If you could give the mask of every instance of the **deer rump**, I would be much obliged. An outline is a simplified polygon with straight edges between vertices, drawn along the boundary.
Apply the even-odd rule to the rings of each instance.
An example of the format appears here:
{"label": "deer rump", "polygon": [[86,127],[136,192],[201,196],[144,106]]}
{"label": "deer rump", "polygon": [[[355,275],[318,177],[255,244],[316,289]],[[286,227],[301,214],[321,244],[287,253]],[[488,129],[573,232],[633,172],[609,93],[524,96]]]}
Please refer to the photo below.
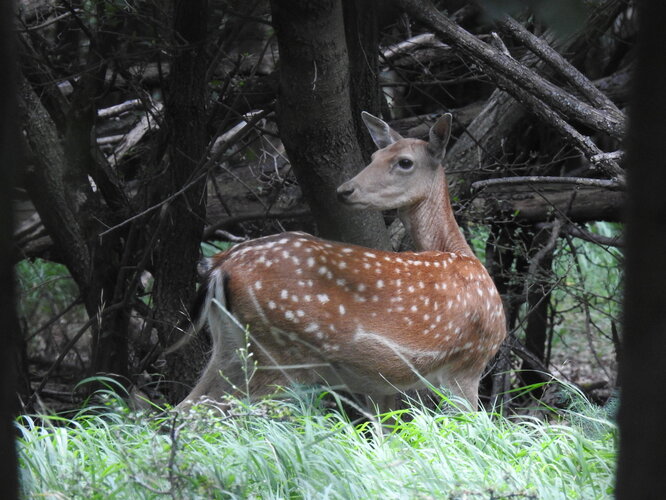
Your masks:
{"label": "deer rump", "polygon": [[211,259],[207,279],[202,292],[205,296],[198,324],[207,323],[213,340],[213,352],[209,363],[197,385],[184,403],[193,404],[203,397],[218,400],[227,394],[247,392],[254,397],[265,395],[293,382],[304,384],[320,383],[379,399],[405,389],[424,387],[426,382],[445,386],[475,405],[478,382],[483,370],[504,337],[504,318],[501,300],[489,275],[476,258],[439,251],[393,253],[322,240],[304,233],[293,232],[270,236],[243,243]]}

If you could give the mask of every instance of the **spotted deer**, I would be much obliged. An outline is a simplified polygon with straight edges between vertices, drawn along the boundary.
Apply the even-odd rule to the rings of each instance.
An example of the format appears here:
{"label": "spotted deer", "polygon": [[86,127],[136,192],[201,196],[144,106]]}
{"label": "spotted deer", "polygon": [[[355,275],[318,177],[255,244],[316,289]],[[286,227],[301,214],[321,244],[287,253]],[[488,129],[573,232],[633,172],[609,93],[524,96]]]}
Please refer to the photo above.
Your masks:
{"label": "spotted deer", "polygon": [[[326,384],[369,396],[383,411],[391,408],[397,392],[426,385],[445,386],[477,408],[478,386],[483,370],[498,349],[506,334],[502,301],[489,274],[470,249],[454,218],[442,161],[450,134],[451,114],[444,114],[430,130],[429,141],[402,137],[379,118],[363,112],[363,119],[378,149],[369,166],[337,189],[339,199],[352,208],[394,209],[410,233],[418,252],[395,253],[329,241],[299,232],[289,232],[248,241],[212,257],[205,286],[204,315],[213,339],[212,356],[202,376],[182,405],[186,407],[202,398],[216,400],[243,387],[256,397],[293,382]],[[257,368],[245,386],[244,360],[237,353],[247,343]]]}

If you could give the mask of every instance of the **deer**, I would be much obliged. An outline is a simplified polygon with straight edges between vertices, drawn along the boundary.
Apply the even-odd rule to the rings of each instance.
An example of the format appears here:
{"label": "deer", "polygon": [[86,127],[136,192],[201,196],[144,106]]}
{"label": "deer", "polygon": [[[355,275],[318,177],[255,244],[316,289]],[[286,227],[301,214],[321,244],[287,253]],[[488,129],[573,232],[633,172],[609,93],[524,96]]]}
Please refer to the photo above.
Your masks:
{"label": "deer", "polygon": [[[337,189],[338,200],[354,209],[396,210],[416,247],[414,252],[391,252],[325,240],[302,232],[288,232],[246,241],[212,257],[202,291],[203,300],[198,329],[206,321],[212,337],[212,355],[199,380],[179,407],[187,408],[201,400],[217,401],[244,388],[254,397],[261,397],[291,383],[323,384],[368,396],[382,413],[394,409],[396,394],[409,389],[444,386],[477,410],[479,380],[507,334],[502,300],[488,272],[467,243],[455,219],[450,201],[443,160],[451,129],[452,114],[443,114],[430,129],[428,141],[403,137],[382,120],[364,111],[361,116],[377,148],[368,166]],[[246,348],[256,368],[249,378],[240,349]]]}

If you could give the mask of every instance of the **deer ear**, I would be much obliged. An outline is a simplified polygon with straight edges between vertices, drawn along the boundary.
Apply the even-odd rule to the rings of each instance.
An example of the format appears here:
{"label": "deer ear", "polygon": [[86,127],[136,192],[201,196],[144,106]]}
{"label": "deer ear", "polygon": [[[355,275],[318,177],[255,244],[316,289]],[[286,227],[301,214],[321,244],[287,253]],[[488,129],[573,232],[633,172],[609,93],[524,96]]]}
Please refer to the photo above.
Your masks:
{"label": "deer ear", "polygon": [[402,136],[391,128],[386,122],[362,110],[362,118],[374,142],[380,149],[388,146],[403,138]]}
{"label": "deer ear", "polygon": [[430,130],[429,135],[428,151],[436,160],[440,161],[443,159],[450,136],[452,121],[452,116],[449,112],[440,117]]}

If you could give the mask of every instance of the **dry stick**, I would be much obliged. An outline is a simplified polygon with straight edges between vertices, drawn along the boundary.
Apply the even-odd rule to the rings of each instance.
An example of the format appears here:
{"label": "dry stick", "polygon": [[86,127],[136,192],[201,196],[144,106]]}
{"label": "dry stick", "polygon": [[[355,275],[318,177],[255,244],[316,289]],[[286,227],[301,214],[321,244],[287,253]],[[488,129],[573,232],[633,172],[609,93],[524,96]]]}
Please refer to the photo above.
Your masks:
{"label": "dry stick", "polygon": [[508,177],[488,179],[475,182],[471,185],[472,190],[477,190],[489,187],[505,185],[540,184],[570,184],[582,186],[586,186],[607,188],[613,190],[623,189],[624,185],[615,180],[574,177],[542,176],[518,176],[514,177]]}
{"label": "dry stick", "polygon": [[291,218],[301,218],[310,216],[311,214],[310,209],[304,209],[285,212],[255,212],[237,215],[225,218],[220,220],[206,228],[204,232],[203,239],[206,240],[212,237],[218,229],[234,224],[253,220]]}
{"label": "dry stick", "polygon": [[26,343],[31,340],[37,335],[52,325],[70,311],[74,307],[82,303],[82,298],[80,295],[62,310],[32,333],[26,335],[25,341]]}
{"label": "dry stick", "polygon": [[499,24],[502,28],[517,40],[524,44],[527,48],[561,74],[584,96],[589,100],[591,104],[602,109],[611,114],[615,114],[620,119],[625,119],[624,115],[607,96],[600,91],[591,81],[549,45],[546,41],[529,32],[525,27],[510,16],[506,16]]}
{"label": "dry stick", "polygon": [[[496,81],[497,85],[505,90],[520,102],[527,106],[530,110],[545,122],[551,125],[563,135],[565,139],[589,159],[593,157],[603,158],[596,164],[621,185],[625,186],[624,170],[613,160],[603,156],[597,156],[603,153],[589,137],[583,135],[567,122],[555,111],[549,107],[546,103],[525,90],[524,88],[505,78],[498,73],[490,69],[489,73]],[[493,34],[496,43],[504,47],[502,42],[497,35]]]}
{"label": "dry stick", "polygon": [[617,139],[623,139],[625,128],[625,119],[610,113],[598,110],[544,79],[539,74],[488,44],[484,43],[440,13],[430,1],[408,0],[397,0],[398,5],[406,12],[465,53],[479,62],[488,72],[492,72],[516,86],[520,87],[523,92],[540,100],[564,114],[592,128],[603,132]]}
{"label": "dry stick", "polygon": [[223,160],[222,153],[230,145],[242,139],[252,126],[272,111],[266,111],[259,114],[251,119],[245,128],[231,140],[224,143],[224,147],[220,147],[220,153],[212,156],[201,167],[194,169],[193,177],[186,185],[163,200],[135,215],[126,219],[120,223],[110,227],[97,235],[100,238],[109,233],[132,222],[132,221],[140,218],[170,202],[198,183],[202,179],[207,176],[210,169],[215,166],[217,162]]}
{"label": "dry stick", "polygon": [[[621,235],[618,235],[613,237],[609,237],[593,233],[581,227],[574,223],[569,222],[562,228],[562,232],[574,237],[599,245],[603,246],[620,247],[618,248],[624,247],[624,241]],[[552,226],[552,223],[548,222],[535,224],[539,228],[547,228]]]}
{"label": "dry stick", "polygon": [[59,356],[54,362],[43,377],[39,385],[35,390],[28,401],[28,405],[32,405],[39,394],[40,394],[54,370],[59,367],[68,353],[80,339],[87,330],[97,321],[103,316],[121,308],[125,304],[119,303],[108,307],[94,315],[94,317],[89,319],[66,344]]}

